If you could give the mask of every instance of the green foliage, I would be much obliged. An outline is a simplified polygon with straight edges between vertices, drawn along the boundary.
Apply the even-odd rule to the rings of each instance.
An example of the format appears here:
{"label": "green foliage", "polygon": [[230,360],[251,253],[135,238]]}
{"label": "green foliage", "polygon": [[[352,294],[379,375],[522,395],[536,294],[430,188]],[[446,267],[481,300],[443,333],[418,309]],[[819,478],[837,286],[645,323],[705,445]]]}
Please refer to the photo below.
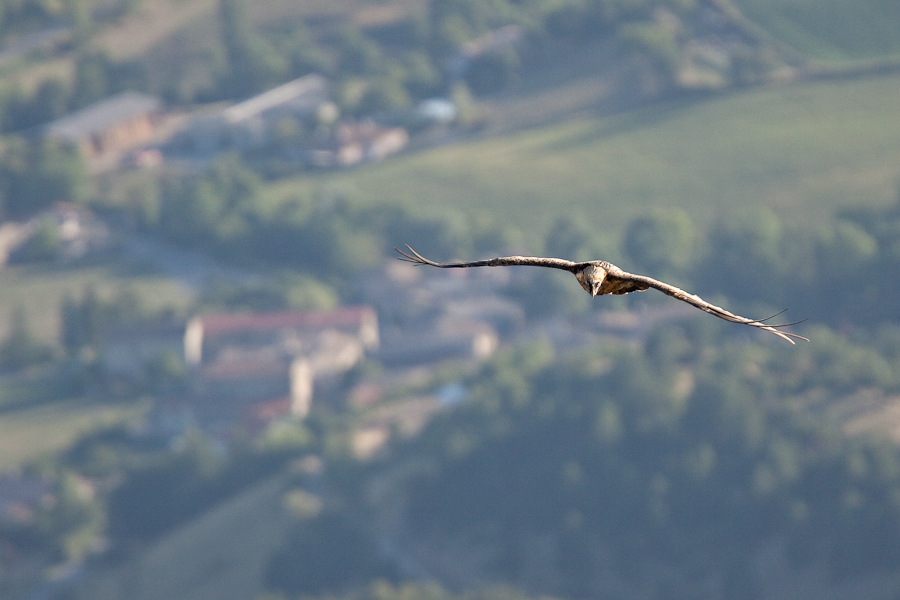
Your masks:
{"label": "green foliage", "polygon": [[411,51],[404,58],[403,64],[405,82],[409,95],[415,98],[426,98],[440,93],[442,86],[442,80],[439,68],[427,53],[420,51]]}
{"label": "green foliage", "polygon": [[[304,290],[259,290],[258,301],[285,305],[325,305],[335,302],[331,290],[322,287],[322,283],[342,291],[354,281],[345,277],[375,265],[402,240],[430,253],[449,253],[461,248],[471,248],[473,252],[493,251],[513,237],[516,233],[476,214],[455,220],[413,218],[406,209],[389,205],[360,208],[355,195],[337,187],[321,189],[315,197],[296,197],[283,200],[272,210],[263,210],[260,205],[261,181],[237,156],[229,155],[218,158],[209,171],[200,175],[171,176],[162,182],[159,200],[159,218],[153,229],[182,244],[217,252],[219,256],[243,264],[265,263],[272,266],[288,268],[318,279],[319,283]],[[248,288],[248,306],[254,291]]]}
{"label": "green foliage", "polygon": [[[762,584],[753,572],[742,569],[773,539],[787,540],[794,565],[824,564],[832,577],[854,577],[895,564],[900,546],[900,456],[895,448],[862,439],[848,440],[788,410],[764,408],[763,397],[781,398],[820,385],[834,389],[833,366],[808,373],[815,379],[798,384],[790,374],[798,365],[820,361],[761,348],[724,346],[699,354],[685,346],[673,355],[648,358],[631,350],[609,351],[562,360],[528,359],[535,351],[501,356],[470,382],[471,402],[430,424],[417,440],[397,447],[391,460],[395,468],[406,460],[425,461],[431,468],[412,470],[401,486],[415,538],[427,544],[438,540],[461,544],[464,552],[489,552],[494,558],[490,565],[480,565],[502,581],[528,581],[522,540],[541,540],[551,548],[546,559],[565,575],[558,585],[543,584],[542,592],[590,597],[596,590],[593,575],[603,565],[636,589],[653,589],[667,597],[690,590],[687,579],[659,580],[646,563],[664,565],[675,573],[691,572],[695,582],[726,576],[752,590]],[[873,386],[868,369],[851,370],[839,376],[850,386]],[[850,344],[837,352],[848,358],[864,348]],[[862,367],[877,351],[852,363]]]}
{"label": "green foliage", "polygon": [[477,94],[488,94],[500,91],[510,86],[517,81],[521,68],[521,61],[517,53],[511,49],[487,52],[475,58],[471,63],[466,71],[466,82],[469,88]]}
{"label": "green foliage", "polygon": [[899,203],[885,208],[842,211],[834,221],[816,231],[796,227],[788,229],[772,211],[758,207],[733,216],[710,232],[705,258],[694,274],[695,285],[702,290],[718,290],[733,298],[742,298],[746,301],[776,300],[782,306],[805,306],[808,317],[840,326],[852,325],[872,327],[885,322],[896,322],[898,315],[889,299],[900,292],[896,275],[900,266],[898,235],[900,231]]}
{"label": "green foliage", "polygon": [[368,88],[356,110],[364,114],[369,114],[393,111],[409,107],[411,100],[400,73],[395,73],[394,75],[380,78]]}
{"label": "green foliage", "polygon": [[623,242],[624,253],[634,263],[635,267],[660,278],[666,278],[684,272],[695,256],[695,235],[694,226],[687,214],[677,209],[659,209],[645,216],[634,219],[626,230]]}
{"label": "green foliage", "polygon": [[334,69],[330,56],[320,47],[316,44],[310,32],[303,23],[292,23],[290,27],[282,31],[278,31],[270,37],[272,45],[280,55],[286,58],[291,75],[297,77],[314,72],[325,73],[331,73]]}
{"label": "green foliage", "polygon": [[226,61],[223,71],[219,74],[220,80],[219,86],[227,97],[237,97],[246,96],[259,92],[284,80],[290,65],[283,55],[265,38],[257,34],[251,25],[245,0],[219,0],[219,14],[222,30],[222,43],[225,49]]}
{"label": "green foliage", "polygon": [[677,37],[670,27],[663,23],[652,21],[636,21],[623,25],[620,32],[620,40],[627,49],[648,55],[657,62],[668,72],[672,72],[678,65],[681,55]]}
{"label": "green foliage", "polygon": [[79,202],[86,196],[89,174],[77,148],[51,140],[41,141],[28,141],[12,138],[0,154],[0,193],[3,199],[3,209],[9,215],[19,217],[38,211],[51,205],[55,202]]}
{"label": "green foliage", "polygon": [[71,101],[71,105],[76,108],[85,106],[98,101],[109,95],[110,89],[109,75],[114,66],[110,57],[104,54],[83,55],[77,62],[75,69],[75,83]]}
{"label": "green foliage", "polygon": [[39,535],[53,546],[58,559],[67,560],[81,560],[92,551],[100,539],[105,527],[105,511],[90,482],[71,471],[63,469],[56,474],[53,495],[53,502],[40,507],[35,519]]}
{"label": "green foliage", "polygon": [[54,21],[65,17],[67,12],[66,2],[59,2],[51,0],[5,0],[0,5],[0,32],[5,33],[26,30],[51,25]]}
{"label": "green foliage", "polygon": [[108,53],[96,51],[86,52],[77,55],[71,83],[54,75],[41,81],[33,92],[27,93],[20,88],[14,88],[7,93],[0,107],[0,122],[4,131],[18,132],[43,124],[121,91],[147,89],[148,83],[144,68],[139,61],[115,61]]}
{"label": "green foliage", "polygon": [[145,74],[139,63],[125,61],[117,62],[108,53],[102,52],[81,53],[76,62],[73,85],[68,102],[69,110],[74,110],[103,99],[111,95],[127,90],[138,90],[146,88]]}
{"label": "green foliage", "polygon": [[[781,277],[788,268],[783,259],[784,230],[780,219],[772,210],[761,206],[753,206],[722,221],[710,234],[711,252],[704,270],[714,280],[737,296],[754,299],[762,283]],[[768,290],[775,286],[765,285]]]}
{"label": "green foliage", "polygon": [[35,339],[30,329],[27,316],[22,306],[16,306],[10,316],[9,332],[5,340],[0,345],[0,369],[15,371],[34,365],[48,362],[53,356],[53,349]]}
{"label": "green foliage", "polygon": [[180,353],[170,350],[159,354],[146,365],[144,376],[150,389],[164,391],[175,389],[185,381],[187,373],[183,358]]}
{"label": "green foliage", "polygon": [[380,46],[357,29],[346,28],[341,31],[336,44],[339,56],[338,66],[341,73],[359,76],[372,75],[379,71],[384,65],[384,57]]}
{"label": "green foliage", "polygon": [[281,310],[290,308],[301,309],[326,309],[335,307],[339,302],[334,290],[323,282],[307,275],[283,273],[275,283],[240,285],[216,278],[205,286],[197,302],[198,306],[205,310],[255,311],[259,312]]}
{"label": "green foliage", "polygon": [[29,262],[33,261],[40,262],[55,259],[58,255],[62,240],[59,231],[59,227],[54,218],[46,217],[41,219],[34,234],[14,253],[17,261]]}
{"label": "green foliage", "polygon": [[164,320],[171,317],[170,309],[152,310],[147,307],[146,299],[133,289],[125,287],[116,290],[112,293],[101,295],[95,286],[87,285],[79,298],[67,293],[60,304],[61,329],[60,336],[64,349],[71,355],[75,355],[86,348],[97,349],[104,329],[120,326],[125,326]]}
{"label": "green foliage", "polygon": [[545,249],[548,254],[555,257],[562,257],[575,261],[581,261],[592,260],[602,252],[597,241],[596,236],[587,223],[570,215],[565,215],[557,218],[545,236]]}
{"label": "green foliage", "polygon": [[15,129],[30,124],[45,123],[62,116],[68,111],[70,99],[70,91],[68,85],[60,79],[50,78],[45,80],[39,85],[32,98],[28,100],[21,100],[24,107],[18,111],[14,109],[10,112],[16,113],[16,123],[10,123],[9,129]]}
{"label": "green foliage", "polygon": [[253,451],[238,445],[228,456],[198,432],[191,432],[182,438],[179,448],[174,451],[144,458],[129,466],[124,475],[124,480],[108,497],[107,506],[110,535],[123,542],[151,540],[168,531],[249,485],[271,474],[283,465],[283,454],[276,450],[270,453]]}
{"label": "green foliage", "polygon": [[200,177],[173,177],[163,181],[160,211],[160,225],[171,238],[188,245],[209,244],[227,246],[229,242],[235,243],[247,234],[248,220],[252,212],[251,205],[259,190],[260,184],[259,178],[234,155],[223,155],[215,160],[209,171]]}
{"label": "green foliage", "polygon": [[301,520],[290,534],[286,543],[270,560],[266,577],[267,587],[291,596],[300,595],[340,594],[376,579],[395,579],[397,575],[393,565],[379,558],[375,540],[363,528],[344,515],[331,512],[325,512],[315,516]]}

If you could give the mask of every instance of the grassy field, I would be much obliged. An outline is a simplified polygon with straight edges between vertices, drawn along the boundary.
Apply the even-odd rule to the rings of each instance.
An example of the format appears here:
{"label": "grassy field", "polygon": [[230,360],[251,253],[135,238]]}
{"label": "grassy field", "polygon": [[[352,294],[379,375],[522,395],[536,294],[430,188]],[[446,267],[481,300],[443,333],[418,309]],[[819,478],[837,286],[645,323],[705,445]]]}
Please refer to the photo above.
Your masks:
{"label": "grassy field", "polygon": [[124,598],[135,600],[169,600],[173,598],[190,598],[196,600],[243,600],[255,597],[262,592],[264,569],[269,556],[280,546],[291,520],[280,507],[285,481],[282,476],[277,476],[224,503],[160,540],[147,550],[122,564],[116,565],[108,571],[96,570],[73,597],[82,600],[118,600]]}
{"label": "grassy field", "polygon": [[680,206],[701,226],[750,204],[768,204],[786,220],[815,226],[828,220],[836,208],[859,204],[880,205],[895,201],[900,171],[900,75],[853,80],[813,82],[764,88],[703,100],[664,103],[613,116],[580,120],[497,138],[468,141],[416,153],[347,172],[297,177],[274,184],[268,191],[272,202],[333,187],[346,190],[362,204],[400,203],[419,215],[485,214],[518,227],[529,236],[542,236],[558,216],[572,213],[618,241],[618,233],[629,220],[655,206]]}
{"label": "grassy field", "polygon": [[[0,376],[0,472],[66,447],[81,434],[101,426],[139,416],[147,407],[139,404],[106,404],[87,399],[65,397],[65,393],[52,378],[39,374]],[[106,264],[87,267],[45,266],[21,266],[0,268],[0,340],[4,339],[8,331],[9,317],[15,307],[23,307],[28,318],[29,330],[44,343],[58,344],[61,302],[67,293],[79,298],[89,285],[103,298],[123,289],[133,290],[149,310],[167,307],[181,308],[187,306],[190,296],[173,281],[157,275],[129,273],[127,263],[110,262]]]}
{"label": "grassy field", "polygon": [[[74,398],[67,398],[46,402],[35,402],[20,408],[13,409],[0,405],[0,472],[15,468],[28,462],[59,451],[67,447],[81,435],[102,427],[139,417],[148,408],[143,404],[105,404]],[[0,397],[7,391],[8,383],[0,379]]]}
{"label": "grassy field", "polygon": [[900,59],[900,3],[894,0],[818,0],[814,2],[807,0],[732,0],[746,16],[768,31],[772,35],[812,58],[827,62],[841,62],[892,57]]}
{"label": "grassy field", "polygon": [[53,344],[58,342],[61,302],[67,294],[80,299],[87,287],[93,287],[101,297],[106,297],[125,289],[132,290],[150,310],[172,306],[177,309],[186,307],[190,299],[190,294],[172,280],[159,275],[133,272],[128,264],[116,261],[111,261],[87,267],[82,266],[72,267],[62,265],[40,266],[13,266],[0,269],[0,341],[7,335],[10,315],[15,307],[24,307],[33,334],[43,341]]}

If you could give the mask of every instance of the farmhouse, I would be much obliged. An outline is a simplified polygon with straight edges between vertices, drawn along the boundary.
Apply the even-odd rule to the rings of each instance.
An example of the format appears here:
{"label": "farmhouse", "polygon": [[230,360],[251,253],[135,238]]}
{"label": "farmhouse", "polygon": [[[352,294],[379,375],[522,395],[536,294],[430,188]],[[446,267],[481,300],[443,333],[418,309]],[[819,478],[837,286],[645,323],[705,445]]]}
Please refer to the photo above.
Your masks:
{"label": "farmhouse", "polygon": [[184,337],[184,359],[192,370],[193,393],[216,403],[289,397],[290,413],[304,417],[310,409],[314,386],[327,389],[344,373],[364,358],[366,352],[377,348],[379,343],[378,324],[375,311],[368,307],[349,307],[328,311],[292,311],[250,314],[212,314],[195,317],[187,325]]}
{"label": "farmhouse", "polygon": [[387,127],[379,125],[369,120],[358,122],[346,121],[337,126],[332,136],[312,144],[306,153],[306,162],[315,167],[348,167],[364,162],[377,162],[403,150],[409,144],[409,135],[406,129],[401,127]]}
{"label": "farmhouse", "polygon": [[317,114],[322,107],[329,104],[329,93],[327,81],[320,75],[312,74],[294,80],[236,104],[195,117],[180,135],[176,145],[188,148],[199,155],[211,154],[224,150],[245,151],[265,144],[271,139],[279,121],[285,117],[303,120]]}
{"label": "farmhouse", "polygon": [[249,348],[280,348],[288,354],[299,354],[305,340],[330,330],[355,336],[364,349],[374,349],[379,345],[378,323],[375,311],[368,306],[342,308],[326,311],[291,311],[264,313],[216,313],[197,316],[188,322],[184,339],[184,351],[186,363],[192,366],[214,362],[220,354],[236,347]]}
{"label": "farmhouse", "polygon": [[124,153],[146,144],[154,139],[161,119],[162,103],[158,98],[146,94],[128,91],[105,99],[49,123],[44,130],[44,135],[49,138],[74,144],[79,148],[86,160],[93,163],[120,158]]}

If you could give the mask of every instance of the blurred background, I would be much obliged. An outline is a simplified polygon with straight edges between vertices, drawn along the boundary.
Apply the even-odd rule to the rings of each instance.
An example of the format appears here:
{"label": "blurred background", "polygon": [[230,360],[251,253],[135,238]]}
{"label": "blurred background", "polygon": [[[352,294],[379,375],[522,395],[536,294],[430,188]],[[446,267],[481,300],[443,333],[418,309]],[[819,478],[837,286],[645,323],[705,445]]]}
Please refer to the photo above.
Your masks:
{"label": "blurred background", "polygon": [[[895,0],[14,0],[2,0],[0,15],[0,598],[15,600],[264,600],[897,599],[900,594],[900,8]],[[398,262],[392,249],[407,244],[436,261],[517,254],[608,260],[690,290],[739,314],[804,322],[791,328],[813,341],[792,346],[768,334],[723,322],[655,292],[591,299],[566,272],[523,268],[443,271]]]}

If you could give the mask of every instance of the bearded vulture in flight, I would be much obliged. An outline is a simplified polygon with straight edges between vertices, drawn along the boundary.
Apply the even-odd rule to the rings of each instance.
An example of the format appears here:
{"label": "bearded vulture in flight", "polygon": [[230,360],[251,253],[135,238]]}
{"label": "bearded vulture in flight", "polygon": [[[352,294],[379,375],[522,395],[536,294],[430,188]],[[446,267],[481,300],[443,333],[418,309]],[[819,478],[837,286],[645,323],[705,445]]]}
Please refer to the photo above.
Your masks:
{"label": "bearded vulture in flight", "polygon": [[793,344],[793,338],[808,341],[808,338],[779,329],[796,323],[772,325],[766,323],[769,319],[756,320],[736,315],[676,287],[649,277],[626,272],[611,263],[599,260],[595,261],[577,262],[555,258],[513,256],[468,262],[438,263],[425,258],[406,244],[408,253],[396,248],[401,260],[419,265],[427,265],[443,268],[463,268],[489,266],[533,266],[559,269],[573,273],[582,287],[593,296],[612,294],[620,295],[653,288],[729,322],[748,325],[773,333]]}

